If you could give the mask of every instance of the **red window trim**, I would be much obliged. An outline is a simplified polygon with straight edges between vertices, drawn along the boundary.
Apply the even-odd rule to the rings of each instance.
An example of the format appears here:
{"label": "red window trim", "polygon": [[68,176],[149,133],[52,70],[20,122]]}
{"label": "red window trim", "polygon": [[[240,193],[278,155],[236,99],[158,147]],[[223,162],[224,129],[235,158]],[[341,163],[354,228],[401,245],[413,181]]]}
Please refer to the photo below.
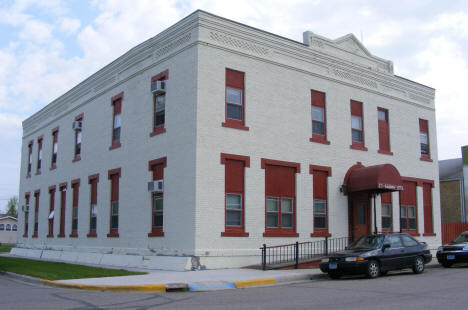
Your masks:
{"label": "red window trim", "polygon": [[[225,226],[225,231],[220,233],[222,237],[248,237],[249,233],[245,231],[245,184],[242,193],[235,193],[242,195],[241,216],[241,226],[237,227],[227,226],[226,223],[226,197],[225,200],[225,222],[224,220]],[[243,168],[244,180],[245,178],[245,168],[250,168],[250,157],[248,156],[232,154],[222,153],[220,155],[220,164],[225,165],[227,160],[232,160],[239,161],[243,162]],[[226,179],[225,182],[225,198],[227,193],[226,184]],[[225,179],[226,177],[226,171],[225,173]]]}
{"label": "red window trim", "polygon": [[36,171],[35,175],[39,175],[41,174],[41,170],[43,166],[44,163],[43,158],[44,157],[42,153],[41,158],[41,168],[38,167],[39,158],[39,154],[43,149],[43,140],[44,136],[42,135],[40,135],[37,139],[38,146],[37,155],[37,162]]}
{"label": "red window trim", "polygon": [[59,184],[60,200],[60,222],[59,233],[56,238],[64,238],[65,236],[65,231],[66,227],[65,227],[66,207],[66,200],[67,182],[63,182]]}
{"label": "red window trim", "polygon": [[[297,214],[296,197],[294,194],[293,201],[293,228],[281,228],[283,227],[275,228],[266,228],[266,218],[267,214],[266,207],[267,199],[268,195],[266,193],[266,175],[265,177],[265,200],[264,204],[265,220],[265,232],[263,233],[263,237],[298,237],[299,235],[296,230],[297,228],[297,222],[296,218]],[[300,173],[300,163],[293,162],[283,161],[261,158],[261,168],[266,170],[266,166],[279,166],[293,168],[295,169],[295,174]],[[290,197],[278,197],[279,199],[284,198],[292,198]]]}
{"label": "red window trim", "polygon": [[[29,211],[23,213],[25,217],[24,216],[23,234],[22,238],[27,238],[28,236],[29,224]],[[30,192],[25,192],[24,197],[25,195],[25,205],[29,205],[30,197]],[[26,217],[26,214],[28,214],[28,217]],[[26,226],[27,226],[28,230],[26,230]],[[28,225],[26,225],[27,223]]]}
{"label": "red window trim", "polygon": [[[51,185],[53,186],[49,186],[48,190],[49,194],[49,215],[55,208],[55,199],[56,185]],[[54,218],[50,219],[48,217],[48,233],[46,237],[48,238],[52,238],[54,237],[53,233],[54,223]]]}
{"label": "red window trim", "polygon": [[[165,123],[165,121],[163,125],[155,126],[156,119],[155,118],[155,112],[156,114],[155,108],[156,96],[153,95],[153,118],[152,127],[153,129],[149,136],[152,137],[166,132]],[[169,78],[169,71],[167,68],[166,70],[159,73],[151,78],[151,84],[155,81],[159,81],[168,80]]]}
{"label": "red window trim", "polygon": [[[28,148],[27,169],[27,173],[26,178],[30,178],[31,177],[32,167],[33,159],[32,161],[33,146],[34,140],[30,140],[28,144]],[[29,171],[29,165],[31,165],[31,169]],[[31,157],[31,162],[30,160]]]}
{"label": "red window trim", "polygon": [[381,198],[381,206],[384,204],[390,204],[390,222],[391,224],[389,229],[387,228],[383,228],[382,219],[384,216],[381,215],[381,231],[384,233],[389,233],[393,232],[393,197],[391,191],[390,193],[390,202],[383,202],[382,199],[382,195],[380,196]]}
{"label": "red window trim", "polygon": [[261,169],[265,169],[267,165],[280,166],[287,167],[291,167],[296,169],[296,173],[300,173],[301,171],[300,167],[300,163],[284,161],[275,160],[263,158],[261,158]]}
{"label": "red window trim", "polygon": [[[330,145],[330,141],[327,140],[327,123],[326,110],[327,112],[326,105],[326,93],[324,92],[319,91],[315,90],[311,90],[311,113],[312,111],[312,107],[314,107],[323,108],[324,112],[324,135],[314,134],[313,131],[313,125],[312,112],[311,115],[312,133],[312,137],[308,140],[311,142],[322,143],[320,144]],[[323,94],[324,98],[323,107],[322,104],[315,103],[317,104],[314,104],[313,97],[314,99],[313,93],[318,93]]]}
{"label": "red window trim", "polygon": [[[163,237],[164,235],[164,221],[163,223],[163,227],[154,227],[153,224],[153,209],[152,211],[153,198],[154,194],[152,194],[151,197],[151,209],[150,207],[151,215],[151,230],[148,234],[148,237]],[[162,158],[155,159],[148,162],[148,171],[153,172],[152,179],[154,179],[155,178],[154,173],[154,166],[161,165],[162,165],[163,171],[163,179],[164,177],[164,170],[167,166],[167,157],[160,157]],[[164,205],[163,207],[163,218],[164,216]]]}
{"label": "red window trim", "polygon": [[73,209],[75,206],[75,187],[77,187],[76,194],[77,195],[76,200],[76,206],[78,209],[79,205],[79,194],[80,180],[79,178],[77,179],[73,179],[71,182],[71,187],[73,191],[72,204],[71,220],[72,222],[71,224],[72,230],[69,236],[71,238],[77,238],[78,236],[78,232],[77,230],[73,230]]}
{"label": "red window trim", "polygon": [[[350,112],[351,117],[354,116],[358,116],[361,118],[362,136],[362,142],[355,142],[351,140],[350,150],[351,149],[364,151],[368,151],[368,149],[365,145],[365,136],[364,123],[363,106],[363,102],[358,101],[354,100],[350,100]],[[360,107],[359,111],[353,111],[353,103],[357,103],[361,106]],[[351,121],[351,137],[352,139],[352,119]]]}
{"label": "red window trim", "polygon": [[[312,228],[314,229],[313,233],[310,234],[311,237],[331,237],[332,235],[329,231],[329,212],[328,185],[328,181],[327,184],[327,194],[326,215],[326,228]],[[332,176],[332,168],[328,166],[313,165],[309,165],[309,174],[313,175],[318,172],[324,172],[327,174],[327,178]]]}
{"label": "red window trim", "polygon": [[[97,185],[99,181],[99,173],[98,173],[96,174],[95,174],[88,176],[88,184],[92,186],[92,183],[95,182],[96,184],[96,200],[97,200]],[[87,238],[96,238],[97,236],[96,229],[92,229],[90,228],[88,234],[87,233]],[[90,188],[90,205],[91,207],[93,200],[92,202],[93,197],[92,192],[92,188]],[[91,208],[90,206],[89,215],[90,216],[89,223],[89,228],[90,226],[91,228],[90,222],[91,224]],[[97,201],[96,201],[96,205],[97,205]]]}
{"label": "red window trim", "polygon": [[[222,124],[221,123],[222,127],[237,129],[247,131],[249,131],[249,127],[245,125],[245,72],[229,68],[225,68],[225,120]],[[242,120],[238,120],[230,119],[227,118],[227,89],[228,87],[242,90]],[[228,85],[228,71],[232,71],[240,73],[242,73],[243,77],[243,79],[242,88],[231,86]]]}
{"label": "red window trim", "polygon": [[[81,160],[81,150],[79,155],[75,154],[75,149],[74,151],[74,157],[72,161],[72,163],[76,162]],[[84,113],[80,113],[79,115],[75,116],[75,121],[83,121],[84,115]],[[74,146],[76,149],[77,139],[77,133],[75,130]]]}
{"label": "red window trim", "polygon": [[[423,119],[419,118],[419,133],[425,133],[427,136],[428,154],[421,154],[420,159],[421,161],[432,162],[434,161],[431,158],[430,146],[431,146],[429,134],[429,124],[428,120]],[[419,140],[419,144],[421,144],[420,142]]]}
{"label": "red window trim", "polygon": [[[110,202],[110,211],[109,215],[110,219],[109,226],[109,232],[107,235],[108,238],[118,238],[119,236],[118,228],[114,229],[110,228],[112,223],[111,224],[112,218],[112,197],[111,197]],[[112,196],[112,187],[113,177],[117,175],[117,180],[121,178],[121,168],[116,168],[108,170],[108,178],[111,182],[111,196]],[[119,213],[118,215],[120,219],[120,207],[119,190],[120,184],[118,184],[117,188],[117,192],[116,194],[118,198],[117,200],[119,203]]]}
{"label": "red window trim", "polygon": [[[120,114],[121,116],[121,123],[122,121],[122,104],[124,97],[124,93],[123,91],[118,94],[112,97],[111,100],[111,105],[113,108],[112,124],[111,141],[111,145],[108,150],[112,150],[121,147],[121,135],[122,129],[121,128],[120,132],[119,140],[114,141],[113,139],[114,125],[114,120],[116,115]],[[116,104],[119,104],[120,109],[120,113],[116,113]]]}
{"label": "red window trim", "polygon": [[[422,185],[423,193],[423,202],[424,224],[424,231],[423,236],[435,236],[434,229],[433,207],[433,200],[432,193],[433,183],[425,182],[424,181]],[[425,198],[425,185],[428,185],[430,190],[429,194],[430,196],[430,204],[427,204],[427,202]],[[428,215],[428,212],[425,211],[430,211]],[[429,222],[429,217],[430,215],[430,220]]]}
{"label": "red window trim", "polygon": [[[381,154],[388,155],[393,155],[393,152],[391,152],[390,137],[389,117],[388,109],[377,107],[377,113],[382,112],[384,112],[386,116],[386,120],[385,121],[380,120],[377,116],[378,129],[379,141],[379,148],[377,152]],[[389,149],[387,150],[382,149],[380,143],[380,138],[384,133],[380,131],[380,124],[381,122],[385,122],[387,129],[388,134],[386,138],[388,139],[388,145]]]}
{"label": "red window trim", "polygon": [[49,170],[53,170],[57,168],[57,164],[52,162],[54,151],[54,144],[57,143],[58,143],[58,138],[59,126],[58,126],[51,130],[52,134],[52,144],[51,161],[51,166],[49,169]]}
{"label": "red window trim", "polygon": [[[32,238],[37,238],[38,236],[38,229],[36,232],[35,227],[36,223],[35,219],[37,215],[38,218],[39,205],[40,191],[40,189],[34,191],[34,195],[35,203],[34,212],[33,233]],[[39,225],[39,220],[38,223]]]}

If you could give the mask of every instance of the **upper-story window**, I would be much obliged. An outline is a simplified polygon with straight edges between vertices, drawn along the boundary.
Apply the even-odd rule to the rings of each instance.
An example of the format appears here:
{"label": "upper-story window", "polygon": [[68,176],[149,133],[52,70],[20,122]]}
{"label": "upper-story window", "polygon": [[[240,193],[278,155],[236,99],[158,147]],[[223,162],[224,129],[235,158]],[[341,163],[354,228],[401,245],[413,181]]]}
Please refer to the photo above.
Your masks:
{"label": "upper-story window", "polygon": [[367,149],[364,144],[364,137],[363,110],[363,106],[362,102],[351,100],[351,123],[352,143],[350,147],[353,149],[357,149],[367,151]]}
{"label": "upper-story window", "polygon": [[377,109],[378,117],[378,121],[379,143],[379,148],[378,152],[384,154],[390,155],[394,154],[390,152],[390,147],[389,128],[388,109],[379,108]]}
{"label": "upper-story window", "polygon": [[245,105],[244,82],[244,73],[230,69],[226,69],[226,76],[225,99],[225,122],[222,123],[222,126],[227,127],[244,130],[249,130],[249,128],[245,126]]}
{"label": "upper-story window", "polygon": [[40,174],[41,173],[42,161],[42,146],[43,138],[41,137],[36,141],[38,141],[38,145],[37,160],[37,169],[36,174]]}
{"label": "upper-story window", "polygon": [[82,130],[83,118],[83,113],[75,117],[75,122],[73,123],[73,127],[75,135],[74,142],[74,157],[73,162],[77,161],[81,159],[82,143]]}
{"label": "upper-story window", "polygon": [[430,158],[430,147],[429,140],[428,125],[428,121],[423,119],[419,119],[420,142],[420,146],[421,160],[432,161]]}
{"label": "upper-story window", "polygon": [[28,161],[27,172],[27,176],[25,177],[30,177],[31,175],[32,168],[33,156],[33,141],[31,140],[28,144]]}
{"label": "upper-story window", "polygon": [[112,149],[117,148],[121,146],[120,140],[121,134],[121,113],[123,96],[123,92],[112,98],[113,114],[112,138],[112,141],[110,149]]}
{"label": "upper-story window", "polygon": [[166,70],[152,77],[151,82],[151,90],[153,94],[153,131],[149,134],[152,136],[166,132],[165,126],[166,98],[166,89],[169,70]]}
{"label": "upper-story window", "polygon": [[317,142],[327,144],[331,143],[327,141],[326,118],[325,97],[325,93],[313,90],[311,90],[311,97],[312,119],[312,138],[309,140],[312,142]]}
{"label": "upper-story window", "polygon": [[55,169],[56,167],[57,161],[58,143],[58,128],[57,128],[52,131],[52,143],[51,168],[49,169]]}

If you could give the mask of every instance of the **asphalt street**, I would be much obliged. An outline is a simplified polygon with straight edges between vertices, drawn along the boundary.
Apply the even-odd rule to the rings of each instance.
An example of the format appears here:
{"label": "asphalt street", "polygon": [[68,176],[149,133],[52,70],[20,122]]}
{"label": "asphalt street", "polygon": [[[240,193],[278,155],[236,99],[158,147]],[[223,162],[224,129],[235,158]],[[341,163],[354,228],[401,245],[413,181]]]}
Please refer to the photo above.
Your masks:
{"label": "asphalt street", "polygon": [[204,292],[140,293],[121,293],[86,291],[49,287],[32,281],[0,275],[0,309],[140,309],[264,309],[364,309],[466,309],[468,302],[466,291],[468,284],[468,267],[454,267],[447,269],[436,267],[428,268],[422,275],[414,275],[411,271],[391,272],[386,276],[371,280],[361,277],[351,277],[338,280],[330,280],[326,275],[313,280],[272,286]]}

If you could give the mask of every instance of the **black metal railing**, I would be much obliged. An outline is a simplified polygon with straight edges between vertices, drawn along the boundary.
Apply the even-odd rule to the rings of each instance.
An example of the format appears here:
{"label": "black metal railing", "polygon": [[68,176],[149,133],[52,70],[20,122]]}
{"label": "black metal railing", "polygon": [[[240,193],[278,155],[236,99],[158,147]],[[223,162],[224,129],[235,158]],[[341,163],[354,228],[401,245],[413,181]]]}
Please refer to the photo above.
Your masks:
{"label": "black metal railing", "polygon": [[299,263],[320,257],[328,255],[338,251],[344,250],[349,243],[350,237],[332,238],[325,237],[324,240],[309,242],[298,242],[291,244],[272,246],[267,247],[265,243],[261,249],[262,253],[262,267],[264,271],[268,266],[294,263],[297,270]]}

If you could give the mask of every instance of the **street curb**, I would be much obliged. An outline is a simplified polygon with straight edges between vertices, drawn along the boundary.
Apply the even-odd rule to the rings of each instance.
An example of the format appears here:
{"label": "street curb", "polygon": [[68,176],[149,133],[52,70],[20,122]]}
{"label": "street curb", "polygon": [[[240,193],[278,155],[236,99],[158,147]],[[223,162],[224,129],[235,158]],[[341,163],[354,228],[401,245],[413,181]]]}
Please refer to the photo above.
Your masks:
{"label": "street curb", "polygon": [[37,278],[28,276],[4,271],[0,271],[0,275],[3,275],[12,278],[17,279],[28,282],[33,283],[39,283],[41,279]]}
{"label": "street curb", "polygon": [[159,284],[137,285],[91,285],[77,284],[65,283],[48,280],[40,280],[40,284],[41,283],[52,286],[64,288],[78,289],[85,290],[100,291],[123,292],[166,292],[166,284]]}
{"label": "street curb", "polygon": [[258,286],[271,285],[276,283],[276,280],[273,278],[260,278],[262,279],[258,279],[239,281],[234,281],[233,283],[236,288],[242,288]]}

